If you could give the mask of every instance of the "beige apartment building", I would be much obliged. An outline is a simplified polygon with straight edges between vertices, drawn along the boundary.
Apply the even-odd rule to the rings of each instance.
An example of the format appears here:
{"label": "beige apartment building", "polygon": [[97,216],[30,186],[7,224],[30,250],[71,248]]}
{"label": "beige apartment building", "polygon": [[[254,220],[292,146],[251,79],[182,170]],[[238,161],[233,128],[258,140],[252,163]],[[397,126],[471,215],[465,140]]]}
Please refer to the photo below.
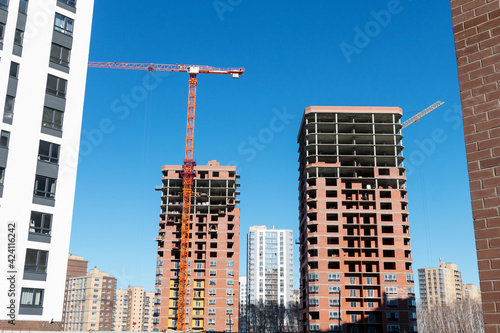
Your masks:
{"label": "beige apartment building", "polygon": [[475,285],[462,283],[461,272],[457,269],[457,265],[450,263],[445,263],[440,260],[439,263],[439,267],[433,268],[423,268],[418,270],[419,278],[420,296],[422,306],[431,309],[436,305],[445,304],[450,304],[456,301],[460,301],[466,297],[480,300],[480,293]]}
{"label": "beige apartment building", "polygon": [[125,290],[121,289],[117,289],[115,293],[113,321],[113,331],[136,331],[149,332],[153,331],[153,318],[154,296],[154,292],[145,292],[143,287],[130,287]]}
{"label": "beige apartment building", "polygon": [[128,299],[128,290],[116,289],[115,293],[114,306],[114,310],[112,324],[112,331],[128,331],[128,308],[129,304]]}
{"label": "beige apartment building", "polygon": [[64,331],[110,331],[112,328],[112,321],[116,278],[108,276],[110,275],[95,268],[88,272],[85,276],[69,278],[66,285],[66,294],[64,314]]}

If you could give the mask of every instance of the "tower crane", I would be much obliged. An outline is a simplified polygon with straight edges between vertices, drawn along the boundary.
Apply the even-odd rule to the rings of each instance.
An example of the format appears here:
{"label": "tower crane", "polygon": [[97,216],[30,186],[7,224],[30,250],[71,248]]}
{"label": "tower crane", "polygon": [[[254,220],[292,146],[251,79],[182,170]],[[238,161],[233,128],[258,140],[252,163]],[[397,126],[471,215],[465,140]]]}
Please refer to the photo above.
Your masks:
{"label": "tower crane", "polygon": [[403,129],[416,122],[421,118],[427,114],[434,110],[443,104],[445,103],[441,101],[437,101],[437,102],[431,105],[425,109],[415,115],[402,123],[402,125],[403,125],[401,129]]}
{"label": "tower crane", "polygon": [[177,323],[177,331],[185,331],[185,325],[187,293],[187,274],[189,250],[189,238],[192,189],[195,172],[194,173],[195,162],[193,158],[193,151],[197,78],[197,74],[229,74],[236,78],[244,74],[244,68],[220,68],[208,66],[160,64],[146,63],[128,63],[106,62],[89,62],[87,67],[100,68],[123,69],[146,70],[150,72],[156,71],[179,72],[184,72],[189,74],[189,88],[187,118],[186,140],[185,155],[182,173],[183,181],[183,190],[182,194],[183,198],[181,228],[181,242],[180,259],[179,282],[179,293]]}

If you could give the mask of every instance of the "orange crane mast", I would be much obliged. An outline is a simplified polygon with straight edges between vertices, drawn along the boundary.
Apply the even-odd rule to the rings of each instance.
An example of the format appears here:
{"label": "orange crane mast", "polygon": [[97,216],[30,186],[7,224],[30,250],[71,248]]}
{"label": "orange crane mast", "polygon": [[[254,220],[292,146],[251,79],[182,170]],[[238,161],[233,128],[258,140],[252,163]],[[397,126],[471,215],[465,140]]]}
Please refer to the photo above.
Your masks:
{"label": "orange crane mast", "polygon": [[99,62],[89,62],[88,67],[101,68],[123,69],[146,70],[150,72],[157,71],[180,72],[185,72],[190,75],[189,82],[186,140],[185,156],[182,173],[183,181],[183,204],[182,209],[181,232],[180,266],[179,275],[179,298],[178,303],[177,326],[177,331],[185,331],[185,326],[187,295],[187,274],[189,251],[189,235],[191,215],[191,198],[193,193],[192,189],[195,172],[194,173],[195,162],[193,158],[195,116],[197,77],[198,74],[229,74],[236,78],[244,74],[244,68],[220,68],[208,66],[183,65],[135,63]]}

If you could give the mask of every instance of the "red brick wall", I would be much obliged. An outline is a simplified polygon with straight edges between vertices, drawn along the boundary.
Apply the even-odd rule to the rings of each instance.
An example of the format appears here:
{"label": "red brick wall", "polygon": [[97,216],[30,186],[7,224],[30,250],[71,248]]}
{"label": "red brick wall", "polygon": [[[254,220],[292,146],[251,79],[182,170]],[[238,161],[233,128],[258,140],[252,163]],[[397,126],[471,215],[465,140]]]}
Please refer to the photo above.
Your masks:
{"label": "red brick wall", "polygon": [[62,331],[63,326],[62,322],[55,322],[51,323],[47,321],[21,321],[15,320],[15,325],[10,324],[5,319],[0,322],[0,330],[11,331],[18,331],[16,332],[23,331]]}
{"label": "red brick wall", "polygon": [[462,106],[464,129],[475,232],[480,282],[482,294],[486,333],[500,333],[500,218],[499,214],[500,198],[500,52],[500,0],[451,0],[451,5]]}

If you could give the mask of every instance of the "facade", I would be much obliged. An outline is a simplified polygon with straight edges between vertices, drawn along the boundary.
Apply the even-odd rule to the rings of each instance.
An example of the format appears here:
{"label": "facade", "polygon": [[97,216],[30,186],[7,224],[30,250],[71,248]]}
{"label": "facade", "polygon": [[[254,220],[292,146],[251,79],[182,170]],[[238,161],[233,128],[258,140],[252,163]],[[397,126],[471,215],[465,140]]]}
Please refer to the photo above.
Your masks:
{"label": "facade", "polygon": [[70,278],[78,277],[82,277],[87,274],[88,266],[88,261],[84,260],[83,261],[83,257],[76,256],[71,254],[69,254],[68,258],[66,278],[66,284],[64,296],[63,311],[63,324],[64,326],[64,321],[67,316],[66,315],[67,304],[68,296],[67,291],[68,293],[68,288],[67,288]]}
{"label": "facade", "polygon": [[[12,313],[16,320],[16,327],[6,322],[12,318],[7,311],[0,312],[0,329],[33,330],[60,330],[62,326],[63,303],[76,177],[92,18],[93,1],[57,0],[44,1],[6,0],[0,2],[0,105],[5,105],[0,115],[0,225],[4,226],[0,232],[2,236],[7,234],[7,225],[11,226],[10,231],[16,235],[15,261],[17,294],[11,296],[16,305]],[[8,280],[0,279],[0,290],[8,290]],[[0,262],[0,271],[8,272],[7,259]],[[0,252],[1,258],[7,258],[7,246],[2,246]]]}
{"label": "facade", "polygon": [[70,278],[67,283],[66,292],[67,296],[66,303],[64,323],[63,331],[110,331],[112,327],[113,311],[115,295],[116,279],[107,273],[99,271],[96,267],[88,272],[85,276]]}
{"label": "facade", "polygon": [[[211,161],[206,165],[196,166],[193,188],[192,219],[190,238],[190,255],[188,263],[188,283],[186,329],[209,331],[234,331],[238,330],[239,240],[239,209],[236,205],[239,185],[235,166],[221,166],[217,161]],[[159,228],[154,317],[154,331],[176,329],[177,323],[178,282],[180,255],[182,192],[182,166],[167,165],[162,167],[162,201]]]}
{"label": "facade", "polygon": [[299,148],[300,292],[300,310],[305,331],[331,331],[373,333],[397,331],[417,332],[411,252],[405,170],[403,166],[401,124],[402,109],[392,107],[313,107],[305,109],[298,137]]}
{"label": "facade", "polygon": [[250,228],[247,238],[247,274],[248,304],[256,304],[261,301],[270,304],[281,304],[286,305],[293,300],[293,234],[292,230],[287,230],[267,229],[266,226],[255,226]]}
{"label": "facade", "polygon": [[419,285],[420,291],[420,298],[422,307],[430,309],[437,305],[444,304],[450,304],[456,301],[460,301],[466,297],[478,300],[481,299],[476,285],[463,283],[461,277],[461,273],[453,263],[445,263],[440,260],[438,268],[423,268],[418,270]]}
{"label": "facade", "polygon": [[129,287],[127,290],[117,289],[115,295],[115,300],[113,318],[113,331],[133,331],[152,332],[153,328],[154,292],[145,292],[143,287]]}
{"label": "facade", "polygon": [[300,302],[300,295],[299,290],[295,289],[293,291],[293,300],[294,304],[299,304]]}
{"label": "facade", "polygon": [[248,298],[247,289],[247,277],[245,276],[240,276],[239,279],[239,314],[238,319],[239,317],[239,323],[238,332],[247,332],[247,296]]}
{"label": "facade", "polygon": [[462,111],[472,205],[480,282],[485,328],[486,332],[500,332],[500,309],[498,305],[500,301],[500,276],[497,263],[500,259],[500,226],[499,197],[500,172],[498,171],[500,142],[499,132],[500,120],[500,97],[498,84],[500,68],[498,32],[498,17],[500,9],[500,0],[482,1],[472,1],[450,0],[453,22],[459,83],[462,103]]}

